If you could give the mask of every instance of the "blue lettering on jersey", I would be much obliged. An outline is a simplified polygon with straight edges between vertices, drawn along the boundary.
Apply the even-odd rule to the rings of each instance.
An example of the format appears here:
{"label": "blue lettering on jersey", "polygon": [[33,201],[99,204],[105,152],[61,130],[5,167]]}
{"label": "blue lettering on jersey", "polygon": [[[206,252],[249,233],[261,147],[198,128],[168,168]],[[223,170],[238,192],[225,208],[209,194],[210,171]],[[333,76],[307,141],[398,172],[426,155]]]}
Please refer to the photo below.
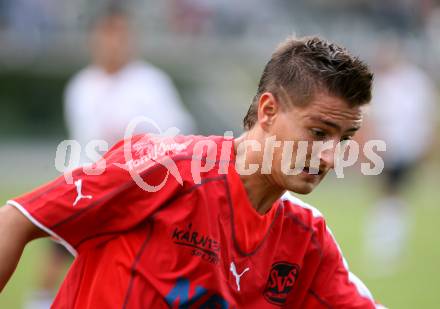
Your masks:
{"label": "blue lettering on jersey", "polygon": [[[196,286],[194,295],[190,297],[189,293],[190,285],[190,281],[185,278],[179,278],[176,283],[174,287],[168,294],[165,298],[169,306],[173,306],[177,300],[179,303],[179,309],[186,309],[188,308],[199,300],[204,296],[208,296],[209,291],[201,286]],[[215,293],[214,295],[209,296],[209,298],[201,304],[199,308],[207,309],[212,308],[222,308],[226,309],[230,306],[225,299]]]}
{"label": "blue lettering on jersey", "polygon": [[214,295],[213,295],[204,303],[200,306],[200,309],[223,308],[226,309],[230,306],[229,305],[225,299],[224,299],[220,296],[216,294]]}

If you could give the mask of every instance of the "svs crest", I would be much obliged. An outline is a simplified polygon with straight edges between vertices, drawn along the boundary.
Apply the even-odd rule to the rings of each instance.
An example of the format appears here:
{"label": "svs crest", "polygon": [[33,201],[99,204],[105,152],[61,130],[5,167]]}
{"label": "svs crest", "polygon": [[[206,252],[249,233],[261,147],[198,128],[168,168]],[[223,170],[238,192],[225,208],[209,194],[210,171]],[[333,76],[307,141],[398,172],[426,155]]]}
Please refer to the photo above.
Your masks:
{"label": "svs crest", "polygon": [[299,273],[300,269],[299,265],[295,264],[291,264],[286,262],[276,262],[272,266],[264,293],[266,300],[273,304],[278,305],[284,305],[287,299],[289,293],[292,289],[295,283]]}

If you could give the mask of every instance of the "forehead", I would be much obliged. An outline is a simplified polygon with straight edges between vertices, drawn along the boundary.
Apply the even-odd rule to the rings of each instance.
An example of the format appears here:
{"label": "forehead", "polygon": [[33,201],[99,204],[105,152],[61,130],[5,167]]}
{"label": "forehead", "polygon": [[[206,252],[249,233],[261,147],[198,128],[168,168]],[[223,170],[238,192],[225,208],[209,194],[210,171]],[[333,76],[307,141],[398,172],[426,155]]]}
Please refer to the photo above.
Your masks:
{"label": "forehead", "polygon": [[96,31],[102,33],[100,32],[117,31],[124,30],[128,29],[129,23],[128,25],[128,20],[125,16],[115,15],[113,16],[109,16],[105,17],[97,23],[95,29]]}
{"label": "forehead", "polygon": [[343,99],[333,96],[322,94],[317,94],[307,105],[297,110],[301,118],[312,121],[320,119],[326,121],[338,122],[340,125],[346,124],[351,126],[359,124],[362,122],[363,111],[360,106],[351,107]]}

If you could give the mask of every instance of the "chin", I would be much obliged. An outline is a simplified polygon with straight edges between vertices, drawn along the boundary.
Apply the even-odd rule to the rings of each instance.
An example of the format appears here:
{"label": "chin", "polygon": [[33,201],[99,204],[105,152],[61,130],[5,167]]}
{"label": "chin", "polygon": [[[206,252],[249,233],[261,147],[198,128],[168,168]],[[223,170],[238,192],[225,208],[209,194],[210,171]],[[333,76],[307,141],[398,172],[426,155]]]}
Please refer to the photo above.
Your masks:
{"label": "chin", "polygon": [[315,189],[316,185],[309,183],[302,183],[300,184],[293,184],[287,187],[286,189],[295,193],[302,194],[308,194],[312,192]]}

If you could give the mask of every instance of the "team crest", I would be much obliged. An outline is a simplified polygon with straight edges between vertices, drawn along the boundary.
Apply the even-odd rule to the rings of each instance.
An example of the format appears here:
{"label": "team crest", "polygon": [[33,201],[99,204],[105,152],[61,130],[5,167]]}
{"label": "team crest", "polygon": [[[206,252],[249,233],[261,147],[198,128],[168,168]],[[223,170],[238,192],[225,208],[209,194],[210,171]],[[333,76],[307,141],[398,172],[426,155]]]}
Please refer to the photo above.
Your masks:
{"label": "team crest", "polygon": [[265,299],[269,302],[276,305],[280,305],[280,306],[285,304],[289,293],[292,289],[294,285],[299,274],[300,269],[299,265],[295,264],[291,264],[286,262],[275,262],[272,266],[264,293]]}

